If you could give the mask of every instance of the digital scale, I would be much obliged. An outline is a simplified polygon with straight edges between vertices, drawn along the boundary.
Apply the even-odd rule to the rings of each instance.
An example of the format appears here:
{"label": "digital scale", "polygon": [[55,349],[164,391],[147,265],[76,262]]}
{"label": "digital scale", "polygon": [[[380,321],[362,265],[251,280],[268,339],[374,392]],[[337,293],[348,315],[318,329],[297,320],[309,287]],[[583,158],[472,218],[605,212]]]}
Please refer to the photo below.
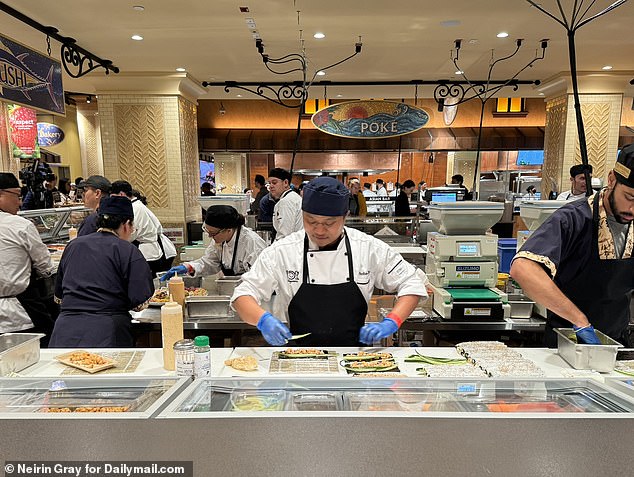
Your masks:
{"label": "digital scale", "polygon": [[433,308],[444,320],[464,320],[499,321],[510,316],[510,307],[507,294],[496,288],[498,269],[498,235],[487,233],[488,229],[500,219],[504,211],[504,204],[497,202],[467,202],[432,203],[428,208],[430,218],[439,231],[428,233],[428,251],[425,271],[430,281],[433,292]]}

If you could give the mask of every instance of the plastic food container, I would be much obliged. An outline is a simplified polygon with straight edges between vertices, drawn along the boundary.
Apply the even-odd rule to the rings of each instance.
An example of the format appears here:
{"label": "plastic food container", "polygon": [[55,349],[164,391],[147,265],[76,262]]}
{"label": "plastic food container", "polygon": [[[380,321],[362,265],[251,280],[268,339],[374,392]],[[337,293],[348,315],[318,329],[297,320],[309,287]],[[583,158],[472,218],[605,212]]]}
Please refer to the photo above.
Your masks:
{"label": "plastic food container", "polygon": [[238,412],[280,411],[284,410],[285,402],[285,391],[246,391],[242,392],[236,392],[231,395],[231,405],[230,410]]}
{"label": "plastic food container", "polygon": [[332,392],[323,392],[321,393],[294,393],[291,397],[290,408],[294,411],[336,411],[341,410],[342,404],[342,398],[340,393]]}
{"label": "plastic food container", "polygon": [[40,358],[40,339],[46,335],[39,333],[7,333],[0,336],[0,376],[6,376],[14,372],[18,372],[33,364],[37,363]]}
{"label": "plastic food container", "polygon": [[623,347],[622,345],[596,329],[597,335],[602,344],[598,345],[579,344],[571,338],[576,338],[574,330],[570,328],[557,328],[553,330],[558,334],[558,353],[566,362],[576,369],[591,369],[601,372],[610,372],[614,369],[618,348]]}

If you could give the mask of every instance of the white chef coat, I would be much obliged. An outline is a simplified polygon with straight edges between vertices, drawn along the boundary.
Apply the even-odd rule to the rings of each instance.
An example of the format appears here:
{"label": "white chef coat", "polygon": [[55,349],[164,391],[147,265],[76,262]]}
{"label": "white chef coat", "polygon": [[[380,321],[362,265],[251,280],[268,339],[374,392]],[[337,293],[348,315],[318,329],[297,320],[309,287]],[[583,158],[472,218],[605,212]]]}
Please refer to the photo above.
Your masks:
{"label": "white chef coat", "polygon": [[577,195],[573,195],[571,190],[562,193],[557,196],[556,200],[563,201],[568,201],[568,202],[577,200],[582,199],[586,197],[586,194],[584,193]]}
{"label": "white chef coat", "polygon": [[362,192],[365,198],[366,197],[372,197],[376,196],[376,193],[371,190],[365,189]]}
{"label": "white chef coat", "polygon": [[[245,295],[253,297],[260,305],[269,300],[274,290],[276,294],[274,315],[283,320],[288,319],[287,310],[290,302],[297,292],[303,281],[303,266],[304,230],[290,235],[283,240],[277,241],[262,252],[250,271],[242,275],[242,283],[237,286],[231,299],[232,304],[238,297]],[[349,238],[353,261],[354,279],[365,299],[369,303],[375,287],[400,296],[407,295],[416,295],[427,298],[427,294],[424,283],[427,279],[423,272],[404,260],[394,249],[384,242],[355,229],[344,227],[345,231]],[[310,241],[307,257],[311,284],[338,284],[346,282],[348,277],[348,264],[345,241],[341,240],[336,251],[317,251],[318,247]],[[325,311],[329,304],[323,303]]]}
{"label": "white chef coat", "polygon": [[176,249],[171,240],[162,234],[163,229],[158,219],[153,212],[138,199],[133,199],[132,203],[134,215],[134,230],[131,236],[131,241],[137,240],[140,244],[139,249],[147,261],[152,261],[159,260],[162,256],[162,252],[157,239],[160,234],[162,244],[165,251],[166,258],[171,258],[176,256]]}
{"label": "white chef coat", "polygon": [[[215,274],[221,270],[221,263],[226,268],[230,268],[231,266],[237,233],[234,233],[232,237],[229,241],[222,244],[217,244],[213,242],[207,247],[203,256],[199,259],[187,263],[192,266],[195,272],[194,276]],[[249,228],[242,226],[241,228],[236,258],[233,270],[236,274],[241,274],[249,270],[255,262],[260,253],[266,248],[266,243],[258,234]]]}
{"label": "white chef coat", "polygon": [[377,188],[376,195],[379,196],[388,197],[388,193],[385,187],[380,187],[382,188]]}
{"label": "white chef coat", "polygon": [[302,204],[302,197],[293,190],[288,190],[283,193],[279,201],[275,205],[273,215],[273,226],[276,231],[276,235],[275,242],[297,231],[303,230],[303,218],[301,206]]}
{"label": "white chef coat", "polygon": [[25,218],[0,211],[0,298],[0,322],[0,333],[20,331],[34,326],[26,311],[15,297],[27,289],[33,268],[39,276],[50,277],[55,270],[47,247],[42,241],[34,224]]}

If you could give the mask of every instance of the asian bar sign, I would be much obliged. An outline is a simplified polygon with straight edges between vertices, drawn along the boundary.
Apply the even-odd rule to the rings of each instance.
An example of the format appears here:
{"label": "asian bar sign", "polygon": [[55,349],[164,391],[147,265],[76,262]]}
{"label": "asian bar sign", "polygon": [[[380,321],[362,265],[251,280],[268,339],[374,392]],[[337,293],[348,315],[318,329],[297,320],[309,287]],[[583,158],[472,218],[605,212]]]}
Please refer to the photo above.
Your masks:
{"label": "asian bar sign", "polygon": [[65,106],[62,79],[62,72],[60,62],[16,42],[0,34],[0,100],[19,104],[36,109],[61,115],[65,115]]}
{"label": "asian bar sign", "polygon": [[332,105],[315,113],[311,119],[316,128],[326,133],[341,137],[377,139],[404,135],[422,129],[430,119],[428,113],[422,109],[402,102],[380,101],[352,101]]}

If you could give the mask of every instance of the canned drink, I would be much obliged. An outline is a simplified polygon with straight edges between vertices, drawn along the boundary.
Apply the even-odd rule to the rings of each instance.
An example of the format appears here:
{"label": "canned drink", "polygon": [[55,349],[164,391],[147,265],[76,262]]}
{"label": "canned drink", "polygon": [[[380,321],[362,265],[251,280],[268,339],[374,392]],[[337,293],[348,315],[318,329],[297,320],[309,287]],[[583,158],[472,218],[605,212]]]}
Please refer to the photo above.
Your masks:
{"label": "canned drink", "polygon": [[175,342],[173,347],[175,359],[175,367],[177,376],[182,376],[191,377],[194,373],[194,341],[190,339],[185,339]]}

